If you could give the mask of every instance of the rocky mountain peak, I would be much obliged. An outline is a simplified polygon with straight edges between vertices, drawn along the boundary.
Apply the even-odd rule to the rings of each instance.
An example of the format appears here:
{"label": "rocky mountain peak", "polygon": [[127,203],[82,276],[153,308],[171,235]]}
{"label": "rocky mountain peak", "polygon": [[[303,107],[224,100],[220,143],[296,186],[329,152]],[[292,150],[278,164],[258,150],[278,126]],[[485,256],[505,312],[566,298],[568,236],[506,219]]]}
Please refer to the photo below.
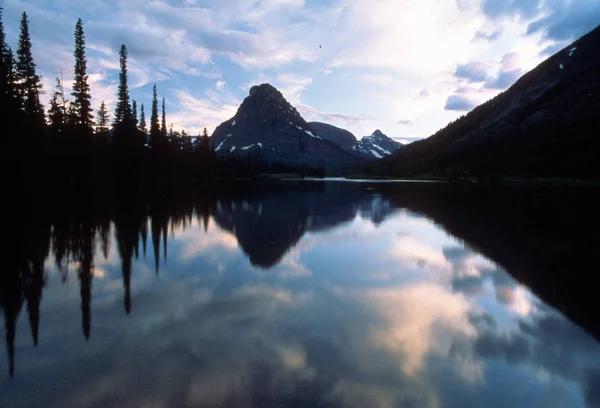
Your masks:
{"label": "rocky mountain peak", "polygon": [[267,83],[254,86],[250,89],[249,96],[244,99],[233,119],[236,124],[242,124],[246,122],[264,122],[278,120],[308,128],[306,123],[297,111],[285,98],[281,92],[271,85]]}
{"label": "rocky mountain peak", "polygon": [[384,134],[381,130],[377,129],[371,134],[373,135],[363,137],[352,149],[356,152],[372,159],[379,159],[389,155],[404,145],[398,142],[397,142]]}
{"label": "rocky mountain peak", "polygon": [[263,84],[252,86],[249,92],[249,96],[252,96],[258,93],[267,94],[276,95],[282,98],[283,98],[283,95],[274,87],[268,83],[263,83]]}
{"label": "rocky mountain peak", "polygon": [[276,88],[267,83],[251,87],[249,94],[244,100],[238,109],[234,117],[224,122],[216,128],[210,139],[218,154],[225,155],[252,155],[254,161],[291,165],[298,165],[321,166],[328,168],[341,168],[357,162],[357,157],[346,152],[338,145],[320,137]]}

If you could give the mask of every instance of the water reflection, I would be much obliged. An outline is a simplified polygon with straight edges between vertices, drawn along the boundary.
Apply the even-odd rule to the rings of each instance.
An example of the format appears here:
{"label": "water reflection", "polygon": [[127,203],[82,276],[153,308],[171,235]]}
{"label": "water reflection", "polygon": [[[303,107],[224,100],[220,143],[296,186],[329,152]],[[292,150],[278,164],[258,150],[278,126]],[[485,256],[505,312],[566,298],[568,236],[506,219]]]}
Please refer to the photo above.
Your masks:
{"label": "water reflection", "polygon": [[[21,210],[0,276],[0,300],[4,315],[6,349],[0,356],[9,368],[0,377],[1,406],[195,406],[341,406],[345,407],[440,406],[597,406],[600,402],[600,349],[593,307],[597,303],[586,277],[598,239],[591,235],[597,200],[593,194],[570,192],[568,205],[577,204],[578,214],[565,213],[564,191],[528,193],[521,191],[459,190],[443,186],[316,183],[236,187],[220,191],[142,197],[131,194],[112,197],[78,199],[69,207],[50,208],[43,213]],[[565,318],[565,314],[591,334]]]}

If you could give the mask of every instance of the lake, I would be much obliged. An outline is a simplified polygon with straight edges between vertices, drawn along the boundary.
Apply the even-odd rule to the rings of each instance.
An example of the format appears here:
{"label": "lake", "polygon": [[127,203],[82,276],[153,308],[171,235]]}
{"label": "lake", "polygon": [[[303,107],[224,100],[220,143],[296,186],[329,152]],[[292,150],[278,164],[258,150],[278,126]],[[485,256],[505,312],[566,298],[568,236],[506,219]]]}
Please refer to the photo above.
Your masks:
{"label": "lake", "polygon": [[208,191],[115,197],[91,196],[63,198],[65,205],[56,205],[56,197],[44,197],[8,214],[0,294],[6,336],[0,348],[0,407],[591,407],[600,405],[600,323],[595,315],[600,303],[593,277],[598,273],[598,196],[591,190],[406,183],[354,183],[311,181],[270,184],[238,184]]}

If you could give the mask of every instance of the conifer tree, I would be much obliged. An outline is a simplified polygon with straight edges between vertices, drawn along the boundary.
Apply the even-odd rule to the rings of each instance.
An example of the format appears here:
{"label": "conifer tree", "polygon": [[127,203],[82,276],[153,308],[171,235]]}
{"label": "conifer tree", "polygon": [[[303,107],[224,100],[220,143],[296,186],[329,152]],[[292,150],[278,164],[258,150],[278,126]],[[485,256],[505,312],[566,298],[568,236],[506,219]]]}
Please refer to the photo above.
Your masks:
{"label": "conifer tree", "polygon": [[53,130],[58,132],[62,132],[67,121],[67,101],[65,100],[64,89],[62,82],[59,78],[55,78],[55,91],[50,101],[50,108],[48,112],[48,118],[50,122],[50,125]]}
{"label": "conifer tree", "polygon": [[207,130],[207,128],[204,128],[203,131],[201,139],[201,151],[204,153],[202,154],[207,154],[209,150],[209,138]]}
{"label": "conifer tree", "polygon": [[120,68],[118,93],[118,97],[115,112],[114,124],[117,126],[129,121],[132,117],[131,106],[129,100],[129,93],[127,79],[127,50],[125,45],[123,44],[120,49]]}
{"label": "conifer tree", "polygon": [[165,100],[165,99],[163,96],[162,101],[162,110],[161,131],[162,136],[165,137],[167,136],[166,117]]}
{"label": "conifer tree", "polygon": [[137,116],[137,104],[136,100],[132,100],[132,117],[135,123],[136,128],[137,126],[138,121]]}
{"label": "conifer tree", "polygon": [[144,104],[142,102],[140,111],[141,109],[139,124],[139,129],[145,137],[146,133],[147,135],[147,130],[146,125],[147,127],[145,116]]}
{"label": "conifer tree", "polygon": [[74,114],[73,123],[77,129],[91,132],[93,128],[93,112],[92,114],[90,87],[88,83],[87,67],[87,63],[85,45],[85,38],[83,30],[83,24],[80,17],[77,22],[74,35],[75,37],[75,44],[74,55],[75,59],[73,88],[72,90]]}
{"label": "conifer tree", "polygon": [[14,95],[13,91],[14,81],[13,75],[14,63],[11,50],[6,42],[5,33],[3,25],[3,9],[0,5],[0,99],[3,109],[3,113],[7,113],[8,104],[13,102]]}
{"label": "conifer tree", "polygon": [[0,93],[3,107],[4,107],[4,113],[15,112],[17,97],[15,83],[15,63],[12,50],[7,46],[3,51],[1,58],[2,60],[2,80]]}
{"label": "conifer tree", "polygon": [[100,106],[97,112],[97,122],[96,120],[97,125],[96,132],[98,133],[102,133],[107,131],[108,130],[109,118],[108,110],[107,109],[104,101],[102,101]]}
{"label": "conifer tree", "polygon": [[36,125],[43,125],[44,117],[44,112],[39,97],[42,88],[41,79],[36,73],[36,66],[33,59],[32,52],[32,45],[29,32],[29,23],[27,14],[23,11],[21,22],[19,41],[17,52],[16,75],[17,75],[18,91],[22,104],[22,109],[32,122],[29,122]]}
{"label": "conifer tree", "polygon": [[158,110],[158,104],[156,84],[154,84],[153,91],[153,96],[151,113],[150,128],[150,144],[152,149],[154,150],[158,148],[160,138],[161,134],[159,121]]}

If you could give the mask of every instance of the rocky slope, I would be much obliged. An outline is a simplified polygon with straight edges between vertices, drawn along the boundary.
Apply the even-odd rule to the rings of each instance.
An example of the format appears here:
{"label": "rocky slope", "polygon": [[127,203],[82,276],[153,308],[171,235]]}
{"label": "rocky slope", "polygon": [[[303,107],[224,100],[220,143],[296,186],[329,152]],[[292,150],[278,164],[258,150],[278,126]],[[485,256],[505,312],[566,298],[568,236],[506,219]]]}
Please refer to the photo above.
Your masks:
{"label": "rocky slope", "polygon": [[290,165],[321,166],[330,171],[353,167],[360,164],[360,159],[346,152],[337,144],[324,139],[315,133],[294,107],[288,102],[278,90],[269,84],[261,84],[250,89],[249,96],[245,98],[234,117],[218,126],[210,138],[212,144],[219,155],[252,155],[253,159]]}
{"label": "rocky slope", "polygon": [[356,137],[352,133],[347,130],[328,124],[320,122],[309,122],[311,129],[318,135],[324,139],[335,143],[347,151],[351,151],[353,146],[358,142]]}
{"label": "rocky slope", "polygon": [[553,56],[524,76],[506,91],[457,120],[427,139],[411,144],[373,166],[374,173],[396,176],[419,175],[499,177],[505,176],[526,177],[559,177],[600,178],[600,83],[600,26]]}
{"label": "rocky slope", "polygon": [[384,135],[380,130],[376,130],[372,135],[363,137],[360,141],[350,132],[344,129],[331,125],[319,122],[308,122],[314,133],[324,139],[336,143],[346,151],[360,158],[370,160],[384,158],[397,150],[404,145]]}
{"label": "rocky slope", "polygon": [[352,151],[357,153],[367,158],[378,159],[388,156],[398,150],[403,144],[398,142],[383,134],[380,130],[376,130],[372,135],[364,137],[352,147]]}

